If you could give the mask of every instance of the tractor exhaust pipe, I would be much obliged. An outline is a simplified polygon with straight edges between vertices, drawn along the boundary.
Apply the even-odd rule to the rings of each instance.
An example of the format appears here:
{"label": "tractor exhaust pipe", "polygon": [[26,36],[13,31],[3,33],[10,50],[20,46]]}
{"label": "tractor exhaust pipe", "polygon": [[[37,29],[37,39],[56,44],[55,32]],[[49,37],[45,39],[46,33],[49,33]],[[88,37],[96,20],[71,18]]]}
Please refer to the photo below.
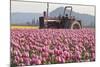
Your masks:
{"label": "tractor exhaust pipe", "polygon": [[49,3],[47,1],[47,17],[48,19],[49,7]]}
{"label": "tractor exhaust pipe", "polygon": [[49,3],[47,1],[47,11],[44,11],[43,14],[44,17],[48,18],[49,8]]}

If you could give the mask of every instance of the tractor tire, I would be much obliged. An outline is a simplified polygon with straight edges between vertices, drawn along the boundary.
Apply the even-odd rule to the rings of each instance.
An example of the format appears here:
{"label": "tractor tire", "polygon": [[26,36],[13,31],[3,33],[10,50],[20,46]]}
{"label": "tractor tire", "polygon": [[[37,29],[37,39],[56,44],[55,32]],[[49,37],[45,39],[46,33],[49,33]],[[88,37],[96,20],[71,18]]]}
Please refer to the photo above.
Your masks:
{"label": "tractor tire", "polygon": [[70,27],[70,29],[81,29],[82,27],[80,23],[81,22],[75,21],[73,21]]}

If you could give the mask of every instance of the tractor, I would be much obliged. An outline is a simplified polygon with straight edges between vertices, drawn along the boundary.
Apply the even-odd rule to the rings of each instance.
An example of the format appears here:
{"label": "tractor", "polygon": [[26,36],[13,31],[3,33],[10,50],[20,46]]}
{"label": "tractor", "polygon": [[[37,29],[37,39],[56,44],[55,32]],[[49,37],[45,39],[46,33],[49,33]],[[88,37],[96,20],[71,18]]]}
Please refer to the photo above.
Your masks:
{"label": "tractor", "polygon": [[[39,17],[39,28],[41,29],[48,28],[61,29],[81,29],[82,28],[81,21],[82,20],[76,20],[76,18],[70,14],[72,14],[72,6],[65,6],[64,9],[63,16],[53,17],[49,17],[48,15],[48,11],[49,7],[48,9],[49,5],[47,2],[47,12],[45,11],[43,12],[43,16]],[[67,13],[66,12],[67,9],[71,9],[70,10],[69,14]]]}

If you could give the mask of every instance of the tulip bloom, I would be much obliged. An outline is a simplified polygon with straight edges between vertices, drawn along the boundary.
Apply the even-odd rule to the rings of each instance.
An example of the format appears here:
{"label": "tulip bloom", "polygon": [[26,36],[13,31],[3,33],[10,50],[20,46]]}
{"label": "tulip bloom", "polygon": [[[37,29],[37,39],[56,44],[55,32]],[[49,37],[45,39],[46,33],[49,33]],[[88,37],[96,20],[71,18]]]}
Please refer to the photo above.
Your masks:
{"label": "tulip bloom", "polygon": [[67,29],[11,29],[11,60],[12,64],[15,64],[19,66],[22,65],[20,66],[27,65],[31,65],[48,64],[59,63],[72,62],[76,62],[87,61],[87,60],[91,61],[95,61],[95,31],[94,29],[90,29],[86,28],[87,29],[77,29],[73,30]]}

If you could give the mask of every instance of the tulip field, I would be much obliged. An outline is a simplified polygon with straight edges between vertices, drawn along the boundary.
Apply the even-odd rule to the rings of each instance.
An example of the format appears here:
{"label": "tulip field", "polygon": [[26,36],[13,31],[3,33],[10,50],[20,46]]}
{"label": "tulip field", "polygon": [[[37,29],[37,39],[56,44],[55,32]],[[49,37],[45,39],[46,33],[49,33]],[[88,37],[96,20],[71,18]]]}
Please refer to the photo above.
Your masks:
{"label": "tulip field", "polygon": [[14,28],[16,29],[11,29],[11,49],[10,47],[11,55],[11,65],[20,66],[38,65],[50,64],[67,63],[80,62],[95,61],[95,29],[90,28],[78,29],[47,29],[20,29]]}

